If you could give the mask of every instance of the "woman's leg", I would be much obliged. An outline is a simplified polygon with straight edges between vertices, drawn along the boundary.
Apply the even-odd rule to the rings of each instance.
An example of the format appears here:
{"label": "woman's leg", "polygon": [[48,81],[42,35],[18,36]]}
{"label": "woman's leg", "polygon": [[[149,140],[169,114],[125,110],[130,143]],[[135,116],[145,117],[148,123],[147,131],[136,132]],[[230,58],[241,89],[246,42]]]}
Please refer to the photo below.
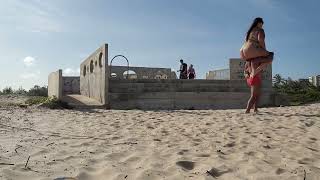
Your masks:
{"label": "woman's leg", "polygon": [[256,101],[256,93],[257,89],[256,86],[251,86],[251,95],[248,101],[246,111],[245,113],[250,113],[251,108],[252,108]]}
{"label": "woman's leg", "polygon": [[258,112],[258,105],[261,94],[261,86],[260,85],[255,87],[257,88],[256,91],[255,98],[256,96],[255,101],[253,107],[254,108],[254,112]]}

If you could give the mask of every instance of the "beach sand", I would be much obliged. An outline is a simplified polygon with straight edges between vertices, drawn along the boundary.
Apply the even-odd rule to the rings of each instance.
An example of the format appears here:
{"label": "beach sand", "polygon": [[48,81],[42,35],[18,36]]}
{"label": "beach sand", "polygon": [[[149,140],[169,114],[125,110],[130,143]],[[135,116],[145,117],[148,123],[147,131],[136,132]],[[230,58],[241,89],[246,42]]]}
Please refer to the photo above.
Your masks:
{"label": "beach sand", "polygon": [[[320,104],[312,104],[304,106],[271,108],[262,108],[260,114],[243,114],[244,110],[145,111],[137,110],[124,111],[118,110],[51,110],[32,107],[27,108],[9,107],[0,107],[0,179],[11,180],[29,180],[48,179],[65,180],[69,179],[86,180],[116,180],[120,179],[155,180],[182,180],[186,179],[203,180],[297,180],[320,180]],[[30,158],[26,166],[29,155]]]}

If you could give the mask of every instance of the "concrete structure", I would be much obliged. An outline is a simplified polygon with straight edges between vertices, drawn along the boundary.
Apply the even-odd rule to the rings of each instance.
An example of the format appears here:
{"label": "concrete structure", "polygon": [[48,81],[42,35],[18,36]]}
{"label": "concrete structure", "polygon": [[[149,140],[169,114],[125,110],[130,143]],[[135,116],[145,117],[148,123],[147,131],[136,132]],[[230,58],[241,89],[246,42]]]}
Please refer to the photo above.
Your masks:
{"label": "concrete structure", "polygon": [[230,80],[230,69],[219,69],[221,70],[208,71],[210,72],[206,73],[206,79],[209,80]]}
{"label": "concrete structure", "polygon": [[316,75],[318,76],[313,76],[309,77],[309,82],[313,85],[317,87],[319,87],[320,85],[320,75]]}
{"label": "concrete structure", "polygon": [[48,81],[48,96],[51,97],[55,97],[59,99],[61,99],[63,95],[63,85],[62,70],[58,70],[57,72],[53,72],[49,74]]}
{"label": "concrete structure", "polygon": [[109,45],[105,44],[103,46],[98,49],[85,60],[81,63],[80,68],[80,94],[87,97],[92,98],[98,101],[104,105],[108,105],[108,87],[109,89],[108,80],[109,76],[106,74],[109,74],[108,61],[108,46]]}
{"label": "concrete structure", "polygon": [[125,66],[110,66],[110,73],[113,75],[109,77],[111,77],[117,79],[127,79],[127,71],[131,71],[135,73],[136,75],[136,77],[132,75],[130,79],[176,79],[176,76],[173,76],[170,68],[159,68],[139,67],[129,67],[129,68]]}
{"label": "concrete structure", "polygon": [[[175,79],[177,75],[168,68],[157,68],[118,66],[108,66],[108,45],[103,45],[80,64],[80,77],[62,77],[62,70],[49,74],[49,95],[58,95],[62,100],[67,102],[71,105],[79,107],[107,107],[117,109],[216,109],[245,108],[250,92],[242,75],[243,73],[243,67],[242,60],[238,59],[230,59],[230,80],[183,80]],[[272,86],[271,66],[263,78],[267,85],[263,85],[263,94],[260,101],[260,105],[267,106],[273,105],[278,102],[272,91]],[[127,77],[125,71],[135,71]]]}
{"label": "concrete structure", "polygon": [[70,94],[80,94],[80,77],[62,77],[63,81],[63,95]]}
{"label": "concrete structure", "polygon": [[[149,79],[143,80],[121,80],[111,79],[109,83],[110,85],[109,93],[110,101],[110,107],[113,109],[222,109],[241,108],[245,108],[248,99],[250,95],[249,89],[244,81],[240,80],[163,80],[153,80]],[[271,92],[268,92],[269,89],[263,89],[264,93],[261,98],[261,105],[266,106],[270,106],[274,104],[274,97]]]}

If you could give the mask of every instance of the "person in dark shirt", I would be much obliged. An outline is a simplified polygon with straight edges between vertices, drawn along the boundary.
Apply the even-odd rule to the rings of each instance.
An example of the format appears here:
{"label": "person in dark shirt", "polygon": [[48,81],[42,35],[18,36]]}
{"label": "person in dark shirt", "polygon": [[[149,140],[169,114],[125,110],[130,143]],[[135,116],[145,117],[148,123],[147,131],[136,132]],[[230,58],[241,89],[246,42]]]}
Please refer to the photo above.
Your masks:
{"label": "person in dark shirt", "polygon": [[188,77],[187,66],[186,62],[185,64],[181,58],[180,63],[181,63],[180,67],[180,70],[177,72],[180,72],[180,77],[178,78],[183,79],[187,79]]}

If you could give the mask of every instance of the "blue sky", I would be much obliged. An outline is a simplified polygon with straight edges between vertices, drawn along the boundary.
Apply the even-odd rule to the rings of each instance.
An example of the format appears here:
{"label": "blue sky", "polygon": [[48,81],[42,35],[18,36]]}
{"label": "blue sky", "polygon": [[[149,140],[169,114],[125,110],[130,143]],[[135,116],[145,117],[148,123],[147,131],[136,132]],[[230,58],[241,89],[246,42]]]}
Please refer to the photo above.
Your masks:
{"label": "blue sky", "polygon": [[[195,65],[198,76],[204,78],[206,72],[213,69],[228,68],[228,58],[239,57],[239,49],[242,45],[247,28],[255,17],[259,16],[264,17],[267,48],[276,54],[273,66],[273,74],[279,73],[285,77],[291,76],[293,79],[306,78],[311,75],[320,74],[320,57],[318,53],[320,49],[320,22],[317,18],[320,14],[317,8],[320,6],[320,1],[314,0],[300,1],[296,0],[153,0],[22,0],[1,0],[0,11],[0,90],[7,86],[30,88],[35,84],[46,85],[48,74],[61,68],[69,75],[77,75],[80,64],[90,53],[104,43],[109,43],[109,59],[118,54],[126,55],[130,61],[131,65],[139,66],[179,68],[179,58]],[[126,64],[120,60],[117,65]]]}

